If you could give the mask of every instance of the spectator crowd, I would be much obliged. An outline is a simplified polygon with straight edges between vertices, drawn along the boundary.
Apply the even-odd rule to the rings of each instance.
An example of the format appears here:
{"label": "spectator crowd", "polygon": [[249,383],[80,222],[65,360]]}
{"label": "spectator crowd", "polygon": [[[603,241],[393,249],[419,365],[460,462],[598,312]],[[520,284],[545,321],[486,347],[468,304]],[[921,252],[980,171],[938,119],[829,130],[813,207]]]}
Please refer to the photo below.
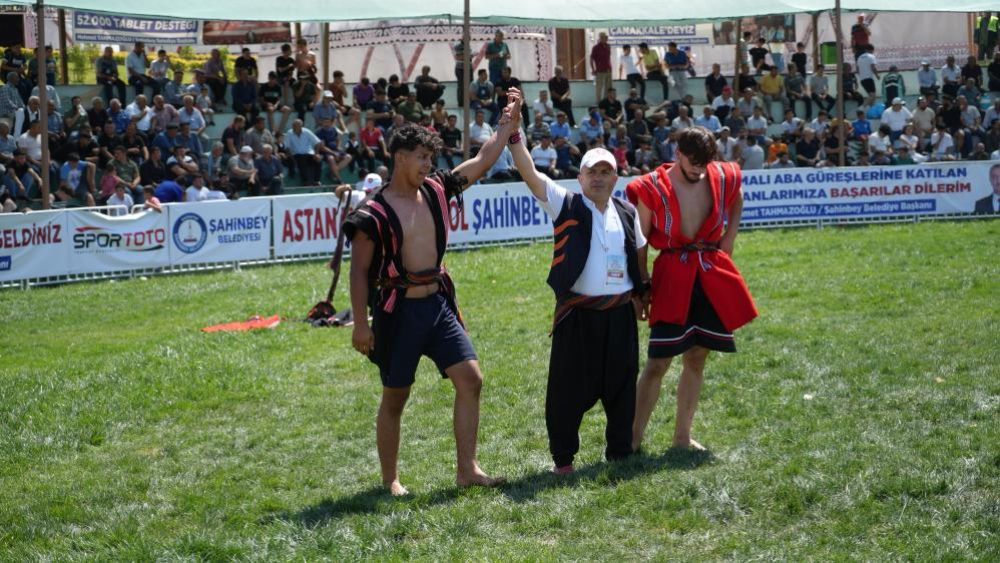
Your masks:
{"label": "spectator crowd", "polygon": [[[463,136],[457,117],[445,108],[444,87],[425,65],[410,85],[395,75],[349,85],[340,70],[324,85],[317,75],[316,56],[304,41],[283,45],[272,70],[263,73],[247,48],[232,63],[233,77],[218,49],[187,81],[162,49],[154,54],[136,42],[120,70],[110,46],[93,64],[100,94],[87,102],[74,96],[64,110],[57,88],[48,87],[48,119],[41,123],[37,83],[40,70],[55,84],[56,64],[48,47],[44,69],[18,45],[6,50],[0,66],[0,202],[8,212],[40,197],[41,174],[49,174],[53,202],[74,206],[113,205],[129,210],[136,205],[281,194],[290,175],[302,185],[342,184],[343,170],[362,178],[373,172],[388,175],[387,143],[394,130],[407,122],[421,124],[442,137],[441,162],[452,168],[462,156]],[[939,70],[924,61],[917,73],[919,99],[909,108],[905,81],[894,65],[881,72],[866,25],[860,18],[850,37],[856,59],[841,69],[847,118],[835,114],[835,94],[822,64],[811,64],[802,44],[787,58],[746,34],[740,47],[745,56],[737,77],[723,77],[718,64],[703,78],[696,75],[691,54],[671,42],[662,53],[648,44],[611,46],[602,32],[589,55],[597,103],[587,108],[574,105],[571,83],[558,65],[545,87],[523,105],[523,129],[536,169],[554,178],[573,178],[578,174],[581,154],[599,145],[614,153],[622,175],[642,174],[676,158],[676,136],[689,127],[702,126],[716,134],[720,157],[751,169],[848,165],[886,165],[962,159],[1000,159],[1000,100],[988,101],[987,92],[1000,90],[1000,53],[984,68],[971,56],[961,68],[951,56]],[[474,154],[492,134],[511,88],[523,88],[510,67],[511,52],[501,31],[483,49],[487,63],[455,97],[459,105],[470,102],[469,146]],[[485,181],[519,180],[509,151],[505,150]],[[52,165],[41,169],[42,130],[47,130]],[[454,49],[456,77],[462,77],[467,60],[460,45]],[[223,117],[221,137],[211,138],[208,129]],[[627,92],[618,93],[612,78],[628,82]],[[648,94],[646,87],[650,81],[661,84]]]}

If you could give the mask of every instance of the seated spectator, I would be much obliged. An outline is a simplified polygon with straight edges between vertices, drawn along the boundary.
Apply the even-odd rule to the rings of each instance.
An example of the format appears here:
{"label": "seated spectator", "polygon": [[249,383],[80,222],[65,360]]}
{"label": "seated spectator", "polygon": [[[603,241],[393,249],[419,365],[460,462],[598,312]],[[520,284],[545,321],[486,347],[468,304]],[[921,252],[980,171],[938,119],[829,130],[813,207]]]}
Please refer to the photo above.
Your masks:
{"label": "seated spectator", "polygon": [[310,80],[297,80],[293,86],[293,107],[297,114],[299,120],[304,122],[306,114],[313,110],[318,92],[317,84]]}
{"label": "seated spectator", "polygon": [[[215,142],[212,146],[208,154],[204,155],[203,160],[205,164],[203,174],[209,186],[228,192],[228,161],[230,157],[225,152],[224,145],[220,142]],[[280,133],[275,135],[277,144],[280,135]]]}
{"label": "seated spectator", "polygon": [[[828,123],[828,133],[822,143],[823,149],[826,159],[818,164],[818,166],[840,166],[840,161],[842,154],[846,165],[848,164],[847,153],[848,148],[845,143],[842,147],[839,137],[841,128],[845,128],[843,134],[845,139],[849,139],[854,134],[851,130],[850,125],[847,121],[838,118]],[[862,150],[861,153],[867,156],[867,152]]]}
{"label": "seated spectator", "polygon": [[405,101],[411,92],[407,84],[400,82],[398,75],[392,74],[389,78],[388,84],[386,87],[387,98],[389,102],[394,108],[404,101]]}
{"label": "seated spectator", "polygon": [[917,160],[914,153],[906,146],[901,146],[895,153],[891,159],[891,165],[913,165],[925,161],[925,159]]}
{"label": "seated spectator", "polygon": [[488,80],[488,74],[486,69],[480,69],[477,75],[477,79],[470,84],[468,89],[471,100],[470,107],[473,111],[488,110],[491,112],[489,123],[491,127],[496,125],[500,116],[500,108],[495,100],[495,88],[493,83]]}
{"label": "seated spectator", "polygon": [[275,139],[274,135],[266,126],[266,119],[263,115],[259,115],[254,122],[252,127],[245,133],[244,138],[245,143],[251,147],[256,155],[262,154],[262,148],[264,144],[269,144],[273,146]]}
{"label": "seated spectator", "polygon": [[396,111],[400,115],[408,122],[413,123],[420,123],[423,119],[425,115],[423,108],[417,99],[416,92],[410,92],[398,105]]}
{"label": "seated spectator", "polygon": [[[16,138],[10,134],[10,127],[8,123],[4,121],[0,121],[0,165],[5,165],[10,163],[13,158],[13,153],[17,147]],[[4,172],[0,172],[1,176]]]}
{"label": "seated spectator", "polygon": [[125,186],[120,183],[114,187],[114,192],[107,200],[105,204],[110,208],[107,211],[109,216],[123,216],[129,214],[134,204],[132,197],[127,192]]}
{"label": "seated spectator", "polygon": [[902,98],[906,96],[905,82],[901,73],[899,73],[897,66],[891,65],[888,72],[882,76],[882,87],[883,99],[887,101],[898,98]]}
{"label": "seated spectator", "polygon": [[230,125],[224,130],[221,138],[227,154],[231,156],[235,156],[243,145],[247,144],[245,141],[245,133],[246,119],[241,115],[236,115]]}
{"label": "seated spectator", "polygon": [[145,202],[143,206],[143,210],[150,209],[162,214],[162,208],[159,200],[155,195],[155,186],[151,185],[143,186],[143,191]]}
{"label": "seated spectator", "polygon": [[242,146],[237,157],[229,159],[228,164],[229,169],[228,173],[232,196],[236,196],[238,192],[245,192],[250,196],[257,196],[261,195],[260,186],[257,177],[257,171],[254,162],[254,154],[253,149],[249,146]]}
{"label": "seated spectator", "polygon": [[731,133],[734,137],[742,137],[746,128],[746,121],[742,114],[741,109],[737,106],[732,108],[730,115],[725,121],[724,126],[730,129]]}
{"label": "seated spectator", "polygon": [[980,104],[982,96],[982,92],[971,77],[969,78],[963,86],[958,89],[956,98],[964,97],[970,104],[977,106]]}
{"label": "seated spectator", "polygon": [[105,108],[103,100],[99,97],[93,97],[91,101],[91,109],[84,109],[80,96],[73,96],[71,102],[71,110],[66,114],[67,128],[71,131],[78,131],[84,125],[88,125],[92,128],[99,128],[110,119],[108,112]]}
{"label": "seated spectator", "polygon": [[980,142],[975,145],[967,160],[977,161],[981,161],[990,160],[990,153],[986,151],[985,143]]}
{"label": "seated spectator", "polygon": [[929,61],[924,60],[919,64],[921,65],[917,72],[917,76],[920,95],[925,96],[928,94],[937,94],[938,88],[936,72],[931,68]]}
{"label": "seated spectator", "polygon": [[127,157],[125,146],[120,145],[114,148],[113,153],[114,157],[111,163],[116,175],[119,179],[121,183],[130,194],[132,199],[138,203],[142,203],[141,180],[141,172],[138,165],[133,161]]}
{"label": "seated spectator", "polygon": [[853,71],[850,63],[844,63],[841,78],[843,85],[844,100],[845,104],[849,99],[860,105],[865,103],[865,96],[858,91],[858,81],[857,76]]}
{"label": "seated spectator", "polygon": [[778,69],[774,66],[769,68],[768,73],[761,78],[760,83],[760,91],[763,97],[763,104],[766,116],[769,122],[774,122],[772,108],[773,102],[780,102],[782,106],[782,111],[788,109],[789,103],[785,88],[784,78],[778,74]]}
{"label": "seated spectator", "polygon": [[188,154],[191,154],[194,158],[199,159],[203,151],[200,137],[192,132],[189,123],[184,123],[180,125],[176,138],[176,143],[185,145],[188,150]]}
{"label": "seated spectator", "polygon": [[580,150],[584,152],[597,140],[603,140],[604,136],[604,129],[598,113],[595,111],[589,114],[588,118],[581,122],[579,129],[581,143],[585,146]]}
{"label": "seated spectator", "polygon": [[275,113],[281,113],[281,121],[277,127],[277,130],[283,130],[286,125],[288,117],[293,109],[283,103],[283,86],[279,83],[277,73],[271,71],[268,75],[267,81],[258,88],[258,104],[259,110],[267,115],[267,129],[271,130],[275,130],[274,117]]}
{"label": "seated spectator", "polygon": [[551,143],[551,137],[546,136],[541,139],[540,144],[532,149],[530,154],[536,170],[543,173],[554,179],[560,178],[561,174],[556,167],[557,154]]}
{"label": "seated spectator", "polygon": [[746,139],[746,148],[741,151],[739,163],[743,170],[756,170],[764,168],[765,158],[765,151],[759,146],[757,141],[758,137],[754,135],[749,135]]}
{"label": "seated spectator", "polygon": [[140,168],[140,177],[142,185],[158,185],[166,176],[166,171],[162,157],[162,153],[158,146],[149,148],[149,158],[143,162]]}
{"label": "seated spectator", "polygon": [[897,97],[891,100],[891,106],[882,113],[880,122],[889,126],[892,140],[894,141],[899,138],[905,126],[912,121],[913,115],[906,107],[905,103],[901,98]]}
{"label": "seated spectator", "polygon": [[185,195],[184,188],[189,184],[183,177],[176,180],[166,180],[157,185],[153,193],[154,198],[159,204],[176,203],[184,202]]}
{"label": "seated spectator", "polygon": [[535,113],[541,113],[543,120],[547,123],[555,122],[555,112],[553,103],[549,98],[547,90],[541,90],[539,93],[539,97],[532,103],[532,107]]}
{"label": "seated spectator", "polygon": [[768,164],[777,160],[778,156],[781,152],[787,152],[790,146],[786,143],[783,135],[773,135],[770,139],[770,143],[767,148],[767,152],[766,163]]}
{"label": "seated spectator", "polygon": [[323,159],[320,153],[321,141],[312,131],[304,127],[302,120],[296,119],[292,124],[292,128],[285,134],[286,144],[294,159],[301,180],[304,185],[320,185],[321,163]]}
{"label": "seated spectator", "polygon": [[575,128],[576,124],[572,109],[572,98],[569,81],[563,74],[563,68],[558,65],[554,67],[554,76],[548,80],[548,87],[554,108],[566,114],[569,125]]}
{"label": "seated spectator", "polygon": [[649,138],[645,138],[640,140],[634,156],[635,168],[638,168],[640,173],[645,174],[650,172],[658,167],[660,163],[657,152],[653,150]]}
{"label": "seated spectator", "polygon": [[181,69],[173,72],[173,79],[164,82],[161,92],[166,102],[178,109],[183,103],[183,98],[187,93],[183,81],[184,73]]}
{"label": "seated spectator", "polygon": [[820,161],[820,151],[822,146],[815,132],[812,128],[806,127],[803,131],[802,138],[795,143],[796,155],[795,159],[798,166],[805,167],[814,167],[818,165]]}
{"label": "seated spectator", "polygon": [[787,169],[796,167],[795,163],[792,162],[787,151],[783,151],[777,154],[777,158],[772,162],[768,163],[766,166],[767,169]]}
{"label": "seated spectator", "polygon": [[329,90],[325,90],[322,95],[320,103],[315,105],[312,110],[314,120],[314,124],[318,127],[326,120],[330,120],[332,126],[337,127],[342,131],[346,130],[346,126],[343,121],[338,105],[335,102],[333,92]]}
{"label": "seated spectator", "polygon": [[469,126],[469,134],[470,156],[474,156],[482,145],[491,138],[493,131],[492,127],[485,121],[485,114],[483,110],[477,110],[475,114],[474,123]]}
{"label": "seated spectator", "polygon": [[712,100],[711,104],[715,116],[719,119],[720,123],[724,123],[729,116],[732,109],[736,105],[736,101],[732,96],[732,88],[728,86],[723,86],[721,94]]}
{"label": "seated spectator", "polygon": [[151,133],[156,133],[153,129],[153,113],[152,108],[147,105],[147,101],[145,95],[138,95],[134,101],[125,108],[125,115],[129,118],[131,122],[135,123],[137,128],[140,133],[147,136]]}
{"label": "seated spectator", "polygon": [[195,101],[196,106],[206,119],[209,125],[214,126],[215,105],[211,97],[207,86],[202,86],[197,94]]}
{"label": "seated spectator", "polygon": [[360,134],[360,149],[362,152],[362,160],[361,165],[368,170],[374,170],[376,159],[382,162],[387,162],[386,154],[388,154],[385,139],[381,130],[375,126],[374,121],[369,120],[365,122],[365,127]]}
{"label": "seated spectator", "polygon": [[453,115],[448,115],[446,125],[439,130],[439,135],[442,140],[442,146],[440,153],[448,165],[449,169],[453,169],[456,165],[455,160],[455,156],[461,157],[463,151],[462,142],[462,131],[457,126],[457,116]]}
{"label": "seated spectator", "polygon": [[706,102],[710,104],[722,95],[724,88],[728,87],[728,82],[721,72],[721,66],[717,63],[713,63],[711,73],[706,76],[705,81]]}
{"label": "seated spectator", "polygon": [[446,87],[439,82],[436,78],[430,75],[431,67],[424,65],[421,70],[421,75],[416,78],[414,82],[414,86],[417,100],[424,108],[431,108],[436,102],[440,100]]}
{"label": "seated spectator", "polygon": [[147,85],[152,89],[152,96],[158,95],[160,91],[160,84],[151,77],[148,73],[150,62],[145,52],[145,47],[143,42],[136,42],[132,51],[126,56],[125,63],[128,79],[128,84],[134,87],[136,97],[144,94],[144,90]]}
{"label": "seated spectator", "polygon": [[884,166],[891,165],[891,158],[885,152],[881,151],[875,151],[871,157],[869,163],[874,166]]}
{"label": "seated spectator", "polygon": [[578,165],[581,155],[580,150],[570,142],[567,137],[555,137],[553,146],[557,155],[555,167],[563,178],[576,178],[579,173]]}
{"label": "seated spectator", "polygon": [[714,114],[712,106],[708,105],[703,107],[703,114],[694,120],[694,125],[704,127],[716,135],[721,130],[722,125],[718,118]]}
{"label": "seated spectator", "polygon": [[47,102],[48,110],[48,128],[50,150],[60,146],[67,140],[67,135],[64,127],[64,119],[61,113],[57,108],[55,102],[50,100]]}
{"label": "seated spectator", "polygon": [[[809,79],[810,100],[816,104],[817,108],[824,109],[828,113],[833,110],[836,103],[836,99],[830,95],[829,82],[822,64],[817,64],[814,73]],[[807,103],[807,107],[811,117],[811,107]]]}
{"label": "seated spectator", "polygon": [[77,206],[95,206],[96,204],[93,194],[97,192],[95,178],[96,166],[91,162],[81,161],[79,155],[71,153],[60,169],[59,182],[59,187],[55,195],[60,201],[73,203]]}
{"label": "seated spectator", "polygon": [[548,124],[544,121],[544,117],[542,113],[536,111],[534,114],[534,121],[528,132],[531,147],[539,143],[543,137],[551,137],[551,129]]}
{"label": "seated spectator", "polygon": [[352,98],[355,110],[362,112],[366,111],[368,105],[375,97],[375,88],[372,86],[368,77],[362,77],[359,83],[355,85],[352,91]]}
{"label": "seated spectator", "polygon": [[930,151],[928,155],[928,160],[935,161],[948,161],[955,160],[955,146],[952,135],[948,131],[947,126],[942,122],[937,125],[937,129],[930,139]]}
{"label": "seated spectator", "polygon": [[748,135],[756,137],[759,145],[766,147],[770,141],[767,136],[768,120],[764,117],[763,108],[755,107],[752,117],[747,120],[746,125],[748,131]]}
{"label": "seated spectator", "polygon": [[226,92],[228,81],[228,74],[225,63],[221,57],[221,52],[217,49],[211,49],[210,58],[205,63],[202,69],[204,73],[204,78],[205,82],[211,91],[212,99],[215,104],[225,105]]}
{"label": "seated spectator", "polygon": [[636,109],[633,114],[633,118],[626,123],[626,130],[633,147],[637,147],[642,140],[651,140],[651,133],[649,126],[642,109]]}
{"label": "seated spectator", "polygon": [[826,110],[820,110],[817,115],[817,116],[809,125],[814,131],[817,137],[825,137],[830,124]]}
{"label": "seated spectator", "polygon": [[513,158],[508,148],[505,146],[500,155],[487,173],[487,178],[492,182],[501,182],[520,181],[521,177],[514,163]]}
{"label": "seated spectator", "polygon": [[24,150],[18,148],[13,151],[11,161],[7,163],[3,183],[9,195],[16,200],[26,200],[35,196],[42,183],[41,178],[29,161]]}
{"label": "seated spectator", "polygon": [[174,179],[183,178],[187,181],[195,174],[200,173],[200,168],[197,160],[192,156],[187,154],[187,148],[183,145],[176,145],[171,156],[166,160],[165,165],[167,178]]}
{"label": "seated spectator", "polygon": [[888,124],[882,122],[879,126],[876,132],[869,136],[868,141],[868,149],[869,157],[873,156],[875,152],[881,152],[887,154],[891,154],[891,149],[893,141],[891,137],[891,130]]}
{"label": "seated spectator", "polygon": [[138,133],[138,131],[134,124],[129,124],[126,128],[124,134],[119,137],[119,144],[123,145],[129,158],[140,164],[149,157],[146,139]]}
{"label": "seated spectator", "polygon": [[859,108],[856,112],[857,119],[852,122],[853,134],[853,139],[867,143],[868,138],[872,132],[871,122],[867,118],[866,113],[863,109]]}
{"label": "seated spectator", "polygon": [[106,119],[97,125],[91,127],[95,131],[99,131],[103,128],[105,123],[110,120],[114,123],[116,133],[120,135],[124,133],[129,124],[135,125],[138,131],[138,124],[132,120],[131,116],[125,110],[117,99],[112,99],[109,105],[106,114]]}
{"label": "seated spectator", "polygon": [[281,195],[284,193],[283,188],[283,177],[284,179],[283,167],[279,158],[274,155],[272,144],[264,143],[261,148],[261,154],[254,162],[255,167],[260,186],[264,187],[266,195]]}
{"label": "seated spectator", "polygon": [[727,162],[737,162],[739,158],[740,143],[731,135],[731,130],[727,127],[722,127],[716,142],[718,159]]}
{"label": "seated spectator", "polygon": [[242,68],[237,71],[238,79],[231,87],[232,107],[234,112],[242,116],[250,122],[253,122],[259,112],[258,101],[258,86],[255,78],[251,76],[245,68]]}
{"label": "seated spectator", "polygon": [[385,90],[378,89],[373,100],[369,102],[367,108],[366,121],[374,121],[377,126],[386,134],[391,126],[396,113],[394,107],[389,103]]}
{"label": "seated spectator", "polygon": [[[166,130],[156,135],[153,139],[151,145],[161,149],[161,154],[173,154],[173,147],[180,143],[177,138],[179,127],[175,124],[170,124]],[[121,144],[119,140],[116,138],[111,141],[112,145]],[[105,144],[102,142],[102,146]]]}
{"label": "seated spectator", "polygon": [[446,126],[449,115],[448,111],[444,108],[444,100],[438,99],[433,105],[430,115],[434,126],[439,132]]}
{"label": "seated spectator", "polygon": [[351,163],[352,157],[340,148],[340,135],[338,130],[334,127],[332,119],[326,118],[321,122],[321,126],[315,133],[321,142],[317,147],[318,152],[327,164],[330,171],[331,176],[336,184],[343,183],[340,177],[340,171]]}
{"label": "seated spectator", "polygon": [[118,62],[114,59],[114,49],[110,46],[106,46],[101,57],[96,60],[95,65],[97,85],[102,86],[105,99],[110,103],[113,97],[113,90],[117,90],[117,98],[123,102],[126,100],[126,83],[119,78]]}
{"label": "seated spectator", "polygon": [[797,142],[801,135],[804,124],[800,118],[796,117],[792,109],[790,108],[785,111],[784,119],[780,125],[783,139],[788,143],[793,144]]}
{"label": "seated spectator", "polygon": [[805,106],[807,120],[812,120],[812,100],[807,91],[806,86],[806,79],[804,75],[799,73],[795,64],[788,67],[788,74],[785,80],[785,89],[787,96],[787,101],[785,107],[792,110],[793,114],[797,114],[796,109],[796,105],[798,101],[802,101]]}
{"label": "seated spectator", "polygon": [[678,115],[671,120],[671,128],[672,132],[679,133],[695,125],[694,120],[689,117],[689,108],[681,104],[678,108]]}
{"label": "seated spectator", "polygon": [[616,90],[613,88],[609,88],[605,98],[599,101],[598,105],[605,128],[609,130],[614,130],[619,125],[623,124],[625,119],[623,105],[617,98]]}

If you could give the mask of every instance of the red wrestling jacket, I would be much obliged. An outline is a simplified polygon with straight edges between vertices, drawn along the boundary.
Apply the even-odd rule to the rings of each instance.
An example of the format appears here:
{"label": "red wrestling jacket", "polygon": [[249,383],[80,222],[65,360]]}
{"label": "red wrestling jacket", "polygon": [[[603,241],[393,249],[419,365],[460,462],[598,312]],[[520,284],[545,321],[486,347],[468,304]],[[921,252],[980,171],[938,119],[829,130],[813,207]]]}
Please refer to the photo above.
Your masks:
{"label": "red wrestling jacket", "polygon": [[729,255],[717,249],[724,232],[724,223],[729,212],[740,196],[742,172],[736,164],[724,162],[712,162],[706,170],[713,197],[712,209],[694,238],[687,238],[682,234],[679,202],[667,176],[671,164],[665,164],[653,171],[630,182],[626,188],[626,196],[634,204],[641,202],[652,211],[652,225],[647,239],[649,246],[660,250],[653,267],[650,321],[651,326],[657,323],[686,324],[695,279],[699,279],[705,293],[726,329],[732,332],[757,317],[758,313],[750,293],[741,275]]}

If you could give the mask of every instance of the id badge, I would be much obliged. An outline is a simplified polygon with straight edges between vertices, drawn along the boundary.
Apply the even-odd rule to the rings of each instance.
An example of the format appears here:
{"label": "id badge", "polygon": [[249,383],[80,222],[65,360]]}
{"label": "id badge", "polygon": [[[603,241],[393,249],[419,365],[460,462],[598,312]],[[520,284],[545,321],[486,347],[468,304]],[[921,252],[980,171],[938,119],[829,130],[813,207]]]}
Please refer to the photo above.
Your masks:
{"label": "id badge", "polygon": [[626,268],[626,255],[610,254],[606,258],[606,285],[611,286],[618,286],[625,284]]}

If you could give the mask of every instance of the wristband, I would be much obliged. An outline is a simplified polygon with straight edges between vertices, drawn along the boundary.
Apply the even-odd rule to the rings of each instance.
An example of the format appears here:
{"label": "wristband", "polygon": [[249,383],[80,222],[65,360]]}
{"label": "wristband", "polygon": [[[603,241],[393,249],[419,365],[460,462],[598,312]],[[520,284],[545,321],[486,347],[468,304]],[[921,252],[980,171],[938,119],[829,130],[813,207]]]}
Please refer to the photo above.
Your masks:
{"label": "wristband", "polygon": [[521,136],[520,129],[513,134],[509,137],[509,139],[508,143],[512,145],[517,144],[521,142]]}

